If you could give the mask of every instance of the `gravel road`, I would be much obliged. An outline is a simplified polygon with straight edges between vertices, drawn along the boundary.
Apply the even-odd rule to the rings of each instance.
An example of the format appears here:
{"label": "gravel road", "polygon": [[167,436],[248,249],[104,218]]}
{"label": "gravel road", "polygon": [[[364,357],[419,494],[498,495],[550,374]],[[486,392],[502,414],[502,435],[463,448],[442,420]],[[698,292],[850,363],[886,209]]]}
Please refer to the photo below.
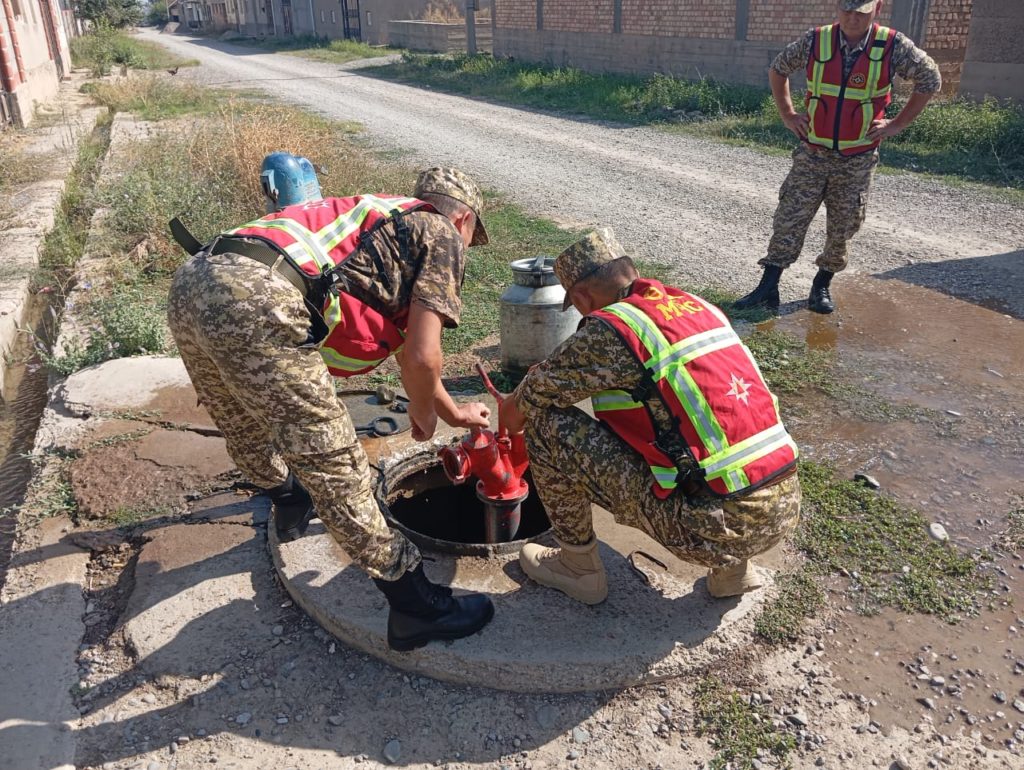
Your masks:
{"label": "gravel road", "polygon": [[[788,159],[716,142],[644,128],[554,116],[387,82],[360,74],[364,61],[337,66],[220,42],[143,32],[142,36],[203,64],[178,73],[206,84],[266,90],[278,98],[337,119],[361,122],[377,147],[406,152],[416,164],[456,164],[475,175],[482,184],[502,191],[531,213],[576,226],[609,224],[637,255],[676,265],[688,283],[747,289],[760,273],[755,261],[764,254],[779,187],[789,167]],[[850,271],[894,276],[972,299],[988,301],[1024,318],[1024,209],[973,186],[952,186],[911,174],[877,175],[866,224],[853,245]],[[814,257],[824,240],[824,212],[812,225],[803,256],[784,283],[784,300],[805,297]]]}

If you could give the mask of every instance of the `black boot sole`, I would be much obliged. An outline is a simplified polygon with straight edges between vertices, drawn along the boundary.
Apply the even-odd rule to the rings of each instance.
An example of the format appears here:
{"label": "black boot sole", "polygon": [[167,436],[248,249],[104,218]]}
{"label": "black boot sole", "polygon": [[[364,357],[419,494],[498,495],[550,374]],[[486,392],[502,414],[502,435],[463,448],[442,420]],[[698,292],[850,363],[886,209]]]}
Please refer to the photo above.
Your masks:
{"label": "black boot sole", "polygon": [[808,309],[812,312],[825,315],[830,314],[834,312],[834,305],[830,306],[824,306],[812,303],[808,303]]}
{"label": "black boot sole", "polygon": [[426,632],[409,637],[399,639],[392,636],[389,629],[387,640],[390,649],[400,652],[408,652],[422,647],[435,640],[442,641],[458,639],[473,635],[481,630],[490,622],[494,615],[494,605],[489,603],[487,611],[478,622],[467,628],[456,631],[438,631]]}
{"label": "black boot sole", "polygon": [[743,297],[732,304],[732,308],[736,310],[743,310],[764,309],[772,312],[777,313],[781,304],[779,295],[777,293],[772,296],[757,301],[749,302],[745,302]]}

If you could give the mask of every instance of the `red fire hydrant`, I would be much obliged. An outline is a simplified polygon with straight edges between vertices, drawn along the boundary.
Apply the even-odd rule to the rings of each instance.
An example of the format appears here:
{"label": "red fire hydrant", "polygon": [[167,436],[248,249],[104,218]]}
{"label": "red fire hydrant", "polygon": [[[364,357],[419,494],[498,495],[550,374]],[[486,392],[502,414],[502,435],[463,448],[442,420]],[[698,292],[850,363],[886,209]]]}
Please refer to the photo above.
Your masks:
{"label": "red fire hydrant", "polygon": [[[487,542],[506,542],[515,538],[520,522],[520,506],[529,494],[529,487],[522,477],[529,465],[523,433],[510,435],[499,419],[497,435],[492,430],[474,428],[456,445],[442,448],[439,453],[445,473],[454,484],[464,483],[472,476],[477,476],[476,495],[484,503],[486,512],[485,529]],[[476,367],[487,389],[496,400],[500,409],[503,397],[493,385],[479,362]]]}

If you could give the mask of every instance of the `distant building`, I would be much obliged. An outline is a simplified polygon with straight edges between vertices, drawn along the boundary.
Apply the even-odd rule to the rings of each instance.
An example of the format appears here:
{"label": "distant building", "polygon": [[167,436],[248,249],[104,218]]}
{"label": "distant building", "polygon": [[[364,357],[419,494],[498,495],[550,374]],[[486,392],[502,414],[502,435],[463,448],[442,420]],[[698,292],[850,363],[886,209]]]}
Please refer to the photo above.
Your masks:
{"label": "distant building", "polygon": [[[178,25],[176,31],[184,33],[214,34],[229,30],[253,37],[300,37],[309,36],[331,39],[349,39],[380,45],[388,43],[388,21],[421,19],[431,5],[432,0],[169,0],[168,6],[169,19]],[[466,0],[451,0],[452,8],[463,8]],[[435,7],[440,0],[433,0]]]}
{"label": "distant building", "polygon": [[80,30],[65,0],[3,0],[3,12],[0,16],[0,116],[4,125],[11,124],[22,127],[32,123],[36,103],[46,102],[57,94],[60,81],[66,77],[71,69],[69,37],[78,34]]}

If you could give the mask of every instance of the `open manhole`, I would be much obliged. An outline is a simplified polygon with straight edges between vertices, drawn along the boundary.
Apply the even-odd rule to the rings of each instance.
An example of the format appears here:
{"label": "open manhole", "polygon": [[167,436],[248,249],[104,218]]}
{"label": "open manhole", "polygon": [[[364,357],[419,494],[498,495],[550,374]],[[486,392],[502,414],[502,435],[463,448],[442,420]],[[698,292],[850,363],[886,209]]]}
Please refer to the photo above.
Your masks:
{"label": "open manhole", "polygon": [[392,524],[423,550],[461,555],[485,556],[518,552],[524,543],[533,541],[550,531],[549,521],[537,494],[529,470],[523,477],[530,487],[530,495],[521,503],[520,522],[515,541],[486,543],[484,503],[477,497],[474,481],[455,486],[447,477],[440,461],[433,452],[419,454],[395,464],[385,471],[377,489],[377,499],[384,514]]}

